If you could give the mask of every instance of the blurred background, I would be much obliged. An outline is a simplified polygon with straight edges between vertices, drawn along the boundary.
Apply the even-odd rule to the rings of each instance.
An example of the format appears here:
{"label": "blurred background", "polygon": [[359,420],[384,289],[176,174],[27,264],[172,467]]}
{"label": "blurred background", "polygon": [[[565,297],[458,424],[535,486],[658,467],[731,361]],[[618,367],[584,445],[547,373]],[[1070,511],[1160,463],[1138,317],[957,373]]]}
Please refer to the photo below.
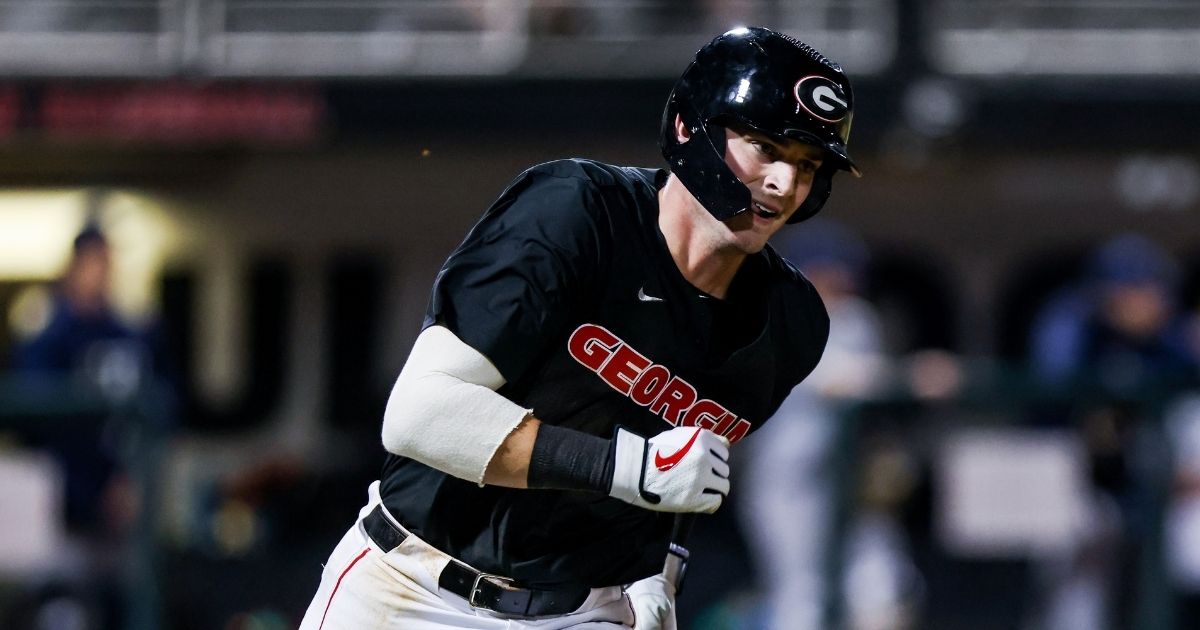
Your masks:
{"label": "blurred background", "polygon": [[839,177],[822,219],[783,231],[776,246],[814,279],[834,318],[824,362],[764,429],[735,448],[734,488],[725,510],[697,525],[690,578],[681,599],[681,628],[1166,629],[1200,627],[1200,52],[1200,6],[1190,2],[1129,1],[783,0],[2,0],[0,12],[0,627],[40,629],[273,629],[295,627],[319,581],[320,566],[356,513],[382,461],[378,432],[386,396],[416,336],[434,273],[474,220],[516,174],[535,163],[570,156],[661,167],[655,136],[667,92],[696,49],[731,26],[757,23],[793,34],[841,63],[853,79],[857,106],[850,148],[866,177]]}

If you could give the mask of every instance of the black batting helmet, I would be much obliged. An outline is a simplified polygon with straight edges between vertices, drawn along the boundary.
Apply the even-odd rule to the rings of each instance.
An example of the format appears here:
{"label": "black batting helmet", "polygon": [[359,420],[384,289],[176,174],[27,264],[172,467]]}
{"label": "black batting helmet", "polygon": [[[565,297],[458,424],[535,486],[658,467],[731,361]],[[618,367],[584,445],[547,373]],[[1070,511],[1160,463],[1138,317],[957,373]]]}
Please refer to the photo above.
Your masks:
{"label": "black batting helmet", "polygon": [[[724,127],[737,123],[773,137],[799,140],[825,149],[826,157],[814,177],[810,194],[787,222],[796,223],[817,214],[829,196],[834,172],[842,169],[861,176],[846,150],[854,108],[851,84],[839,65],[792,37],[765,28],[753,27],[730,30],[703,47],[676,83],[667,102],[661,125],[660,148],[670,167],[687,189],[718,219],[724,221],[750,208],[751,194],[726,165]],[[673,123],[677,113],[692,136],[686,143],[677,142]]]}

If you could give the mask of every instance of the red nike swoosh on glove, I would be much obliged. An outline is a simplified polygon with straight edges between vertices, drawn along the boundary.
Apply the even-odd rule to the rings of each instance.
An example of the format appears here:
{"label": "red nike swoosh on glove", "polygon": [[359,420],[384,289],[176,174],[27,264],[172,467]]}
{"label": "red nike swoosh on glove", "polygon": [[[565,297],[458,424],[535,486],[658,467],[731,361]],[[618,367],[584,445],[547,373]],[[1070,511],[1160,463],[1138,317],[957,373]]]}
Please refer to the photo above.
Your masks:
{"label": "red nike swoosh on glove", "polygon": [[666,472],[678,464],[690,449],[696,440],[700,432],[698,429],[688,442],[677,451],[670,456],[664,457],[660,451],[655,454],[655,464],[658,470]]}

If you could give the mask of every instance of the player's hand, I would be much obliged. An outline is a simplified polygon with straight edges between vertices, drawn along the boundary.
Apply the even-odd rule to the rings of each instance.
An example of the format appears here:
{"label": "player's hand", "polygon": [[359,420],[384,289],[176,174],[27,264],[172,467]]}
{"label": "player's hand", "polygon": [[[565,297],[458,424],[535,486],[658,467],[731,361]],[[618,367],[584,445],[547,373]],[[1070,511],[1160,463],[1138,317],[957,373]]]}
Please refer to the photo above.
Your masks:
{"label": "player's hand", "polygon": [[635,613],[634,630],[676,630],[675,603],[675,586],[660,573],[631,584],[626,590]]}
{"label": "player's hand", "polygon": [[718,509],[729,490],[728,440],[708,430],[695,427],[678,427],[654,436],[648,440],[619,427],[614,438],[614,472],[609,495],[637,506],[664,512],[694,512],[713,513]]}

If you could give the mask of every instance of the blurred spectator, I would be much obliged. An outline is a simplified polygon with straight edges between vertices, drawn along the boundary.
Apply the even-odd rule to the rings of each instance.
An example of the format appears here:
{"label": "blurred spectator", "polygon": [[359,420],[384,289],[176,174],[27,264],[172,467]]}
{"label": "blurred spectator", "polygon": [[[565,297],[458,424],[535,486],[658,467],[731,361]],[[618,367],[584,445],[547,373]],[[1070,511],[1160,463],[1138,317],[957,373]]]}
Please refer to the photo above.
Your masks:
{"label": "blurred spectator", "polygon": [[[52,594],[39,618],[52,608],[77,610],[71,618],[81,620],[68,628],[107,628],[121,625],[119,582],[112,579],[121,569],[123,552],[142,505],[141,491],[120,460],[120,429],[108,415],[92,412],[47,421],[23,436],[29,446],[50,452],[63,472],[66,528],[72,537],[73,547],[63,551],[59,579],[46,590]],[[74,240],[72,258],[56,285],[50,318],[44,330],[14,348],[13,371],[27,380],[30,387],[44,387],[62,397],[71,396],[69,386],[81,383],[113,401],[126,400],[139,390],[155,363],[152,358],[150,336],[121,322],[110,306],[111,252],[107,239],[98,228],[89,224]]]}
{"label": "blurred spectator", "polygon": [[1168,581],[1175,599],[1176,611],[1176,628],[1194,628],[1200,625],[1200,394],[1195,393],[1183,397],[1170,406],[1166,415],[1166,434],[1173,461],[1173,478],[1164,523],[1164,546],[1163,553]]}
{"label": "blurred spectator", "polygon": [[[1194,387],[1192,392],[1183,395],[1168,406],[1165,419],[1165,431],[1172,462],[1172,480],[1164,522],[1164,542],[1163,553],[1168,583],[1174,596],[1176,629],[1200,627],[1200,392]],[[1188,326],[1192,351],[1196,356],[1200,356],[1200,302],[1193,305]]]}
{"label": "blurred spectator", "polygon": [[1030,351],[1032,372],[1046,384],[1061,387],[1070,385],[1101,388],[1112,401],[1128,401],[1085,406],[1077,404],[1043,411],[1041,422],[1078,422],[1082,440],[1088,450],[1094,488],[1086,530],[1080,533],[1077,547],[1063,557],[1047,559],[1039,568],[1044,584],[1045,601],[1038,607],[1039,627],[1050,629],[1119,627],[1130,614],[1124,594],[1129,591],[1118,576],[1129,574],[1147,532],[1140,530],[1145,502],[1131,472],[1140,467],[1137,435],[1144,419],[1137,401],[1151,390],[1161,392],[1195,378],[1200,359],[1187,342],[1186,322],[1177,300],[1179,269],[1177,263],[1155,243],[1139,235],[1128,234],[1117,237],[1097,249],[1088,262],[1084,279],[1053,296],[1034,322]]}
{"label": "blurred spectator", "polygon": [[[110,307],[108,295],[111,271],[111,254],[107,240],[97,227],[88,226],[75,238],[72,257],[56,287],[50,321],[38,335],[14,348],[14,371],[30,377],[63,382],[71,378],[82,378],[106,388],[113,394],[127,394],[136,387],[145,353],[139,335],[120,321]],[[129,483],[117,471],[113,447],[102,429],[95,434],[79,435],[50,431],[47,446],[58,459],[66,474],[66,513],[69,527],[76,531],[123,527],[130,516],[120,505],[129,503],[109,494],[127,492],[119,489]]]}
{"label": "blurred spectator", "polygon": [[1183,380],[1192,377],[1198,365],[1197,355],[1189,343],[1186,320],[1178,305],[1179,268],[1177,263],[1153,242],[1139,235],[1128,234],[1117,237],[1099,249],[1090,259],[1086,278],[1076,286],[1069,287],[1053,297],[1034,324],[1031,354],[1034,370],[1041,377],[1058,384],[1071,380],[1088,380],[1118,392],[1169,377]]}
{"label": "blurred spectator", "polygon": [[[836,547],[835,516],[839,482],[836,461],[839,456],[840,414],[848,404],[877,394],[890,361],[882,352],[881,326],[875,308],[859,295],[869,254],[864,243],[845,226],[817,218],[784,235],[776,245],[814,284],[829,310],[831,325],[828,343],[818,368],[793,391],[769,423],[745,444],[750,452],[737,458],[747,467],[739,484],[741,516],[768,605],[766,627],[775,630],[805,630],[831,627],[828,611],[833,573],[829,551]],[[836,559],[844,568],[844,604],[848,628],[893,629],[911,627],[915,571],[908,559],[903,533],[890,512],[896,494],[889,489],[904,476],[895,474],[898,450],[888,448],[867,455],[864,500],[845,535],[845,557]],[[881,479],[870,471],[887,470],[889,479]]]}

